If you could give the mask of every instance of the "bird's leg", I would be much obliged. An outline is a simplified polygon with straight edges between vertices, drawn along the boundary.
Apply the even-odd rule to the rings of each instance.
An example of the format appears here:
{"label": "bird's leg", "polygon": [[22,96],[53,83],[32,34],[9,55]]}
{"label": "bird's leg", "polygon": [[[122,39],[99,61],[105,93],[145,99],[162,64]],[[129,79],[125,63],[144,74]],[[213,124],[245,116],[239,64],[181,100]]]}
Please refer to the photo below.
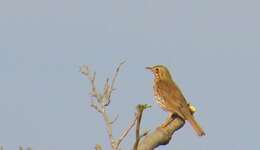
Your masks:
{"label": "bird's leg", "polygon": [[166,121],[162,124],[161,125],[161,126],[159,127],[164,128],[170,124],[173,120],[174,113],[170,112],[168,115],[168,117]]}

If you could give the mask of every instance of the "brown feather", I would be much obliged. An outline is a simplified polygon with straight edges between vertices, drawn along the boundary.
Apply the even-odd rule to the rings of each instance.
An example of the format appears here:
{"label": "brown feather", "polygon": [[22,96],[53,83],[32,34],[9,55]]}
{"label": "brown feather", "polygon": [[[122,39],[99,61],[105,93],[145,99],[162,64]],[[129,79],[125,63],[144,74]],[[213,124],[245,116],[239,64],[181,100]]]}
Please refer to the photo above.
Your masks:
{"label": "brown feather", "polygon": [[[155,66],[156,71],[154,72],[155,74],[154,87],[154,93],[156,101],[162,109],[163,109],[168,112],[175,113],[176,113],[182,118],[185,120],[189,120],[188,121],[199,136],[202,136],[206,134],[195,119],[190,110],[187,102],[180,89],[175,83],[172,79],[170,74],[166,67],[159,65],[160,66]],[[161,68],[158,71],[157,68]]]}

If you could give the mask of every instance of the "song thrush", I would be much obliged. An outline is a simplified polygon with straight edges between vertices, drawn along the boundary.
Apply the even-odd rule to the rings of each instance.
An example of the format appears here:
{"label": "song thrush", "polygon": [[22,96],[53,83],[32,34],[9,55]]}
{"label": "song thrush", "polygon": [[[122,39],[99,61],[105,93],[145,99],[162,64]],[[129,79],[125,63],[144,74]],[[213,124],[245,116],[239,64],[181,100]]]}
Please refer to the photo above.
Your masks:
{"label": "song thrush", "polygon": [[176,114],[183,119],[188,121],[196,132],[198,136],[202,136],[206,134],[205,133],[195,119],[191,111],[190,110],[189,105],[186,100],[178,86],[175,83],[172,78],[170,73],[166,67],[162,65],[155,65],[157,66],[150,67],[146,67],[146,69],[151,70],[154,75],[154,84],[153,88],[154,90],[154,96],[156,101],[162,109],[170,113],[170,115]]}

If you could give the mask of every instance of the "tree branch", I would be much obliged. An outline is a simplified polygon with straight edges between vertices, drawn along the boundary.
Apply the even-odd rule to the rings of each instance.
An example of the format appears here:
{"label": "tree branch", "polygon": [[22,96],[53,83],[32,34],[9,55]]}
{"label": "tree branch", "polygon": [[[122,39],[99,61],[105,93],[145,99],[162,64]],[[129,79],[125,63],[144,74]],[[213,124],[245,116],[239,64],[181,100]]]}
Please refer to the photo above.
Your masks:
{"label": "tree branch", "polygon": [[137,117],[135,117],[135,118],[127,129],[125,129],[125,130],[122,134],[118,140],[117,145],[118,147],[120,144],[123,140],[128,134],[135,124],[137,119]]}
{"label": "tree branch", "polygon": [[[151,150],[156,148],[161,145],[165,145],[169,143],[174,133],[181,128],[182,128],[185,123],[185,122],[183,119],[176,115],[174,115],[166,119],[166,121],[161,125],[165,125],[166,122],[167,124],[167,125],[162,127],[162,126],[157,127],[154,131],[149,134],[146,135],[140,142],[137,150]],[[195,113],[196,109],[195,107],[190,104],[189,105],[190,111],[193,113],[191,114]]]}
{"label": "tree branch", "polygon": [[122,61],[118,66],[113,76],[112,77],[112,81],[110,85],[109,82],[109,78],[107,78],[107,79],[104,86],[103,92],[99,92],[96,87],[96,81],[95,83],[96,76],[96,72],[92,73],[89,68],[89,67],[85,65],[80,68],[80,72],[87,77],[91,84],[91,90],[90,94],[92,98],[91,103],[91,107],[95,109],[97,112],[101,114],[104,121],[107,132],[109,139],[111,148],[114,150],[118,150],[120,144],[130,131],[135,124],[136,123],[136,119],[131,123],[129,127],[125,130],[119,138],[120,139],[115,139],[113,135],[113,126],[112,128],[113,123],[117,120],[118,116],[113,120],[111,121],[107,111],[107,107],[110,103],[110,99],[113,91],[114,91],[114,87],[116,79],[122,66],[125,62],[126,61]]}
{"label": "tree branch", "polygon": [[[173,118],[175,119],[169,118],[171,121],[167,126],[163,128],[161,127],[156,128],[154,131],[147,135],[143,138],[138,146],[138,149],[136,150],[150,150],[154,149],[159,146],[168,144],[172,137],[173,133],[179,129],[184,125],[184,121],[182,119],[178,118]],[[167,122],[169,121],[168,119]]]}
{"label": "tree branch", "polygon": [[108,83],[109,79],[107,79],[107,81],[105,85],[105,90],[103,91],[105,91],[104,95],[106,95],[106,103],[105,101],[104,106],[108,106],[110,104],[110,100],[113,90],[115,90],[114,87],[116,79],[122,66],[126,61],[124,61],[120,63],[117,68],[115,73],[112,78],[111,86],[107,86],[109,85]]}
{"label": "tree branch", "polygon": [[102,114],[106,127],[107,131],[110,141],[112,148],[114,148],[114,141],[112,128],[112,124],[109,122],[111,122],[109,117],[107,111],[104,111]]}
{"label": "tree branch", "polygon": [[152,107],[146,104],[143,105],[139,104],[138,106],[137,104],[137,109],[136,116],[137,120],[136,129],[136,139],[133,150],[137,150],[139,142],[141,137],[140,136],[140,128],[143,111],[147,108],[148,108]]}
{"label": "tree branch", "polygon": [[119,67],[118,67],[114,76],[113,75],[113,80],[111,86],[109,86],[109,79],[107,79],[105,84],[103,94],[99,94],[101,93],[97,90],[95,81],[96,75],[95,71],[94,73],[91,72],[88,66],[83,66],[80,68],[80,72],[87,77],[91,84],[91,90],[90,95],[92,96],[91,105],[97,112],[101,114],[103,119],[105,123],[105,125],[108,135],[110,142],[111,147],[113,150],[117,150],[116,145],[117,145],[113,136],[112,123],[110,122],[112,122],[109,116],[107,111],[106,106],[108,106],[110,101],[110,98],[112,91],[114,84],[117,76],[119,72],[119,70],[123,63],[120,63]]}

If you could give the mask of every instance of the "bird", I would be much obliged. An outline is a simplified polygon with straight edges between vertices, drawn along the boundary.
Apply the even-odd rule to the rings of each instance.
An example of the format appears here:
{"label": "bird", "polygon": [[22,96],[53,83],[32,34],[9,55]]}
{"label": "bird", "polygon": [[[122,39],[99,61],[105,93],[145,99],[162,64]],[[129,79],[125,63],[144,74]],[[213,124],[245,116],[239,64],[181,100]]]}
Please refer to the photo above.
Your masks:
{"label": "bird", "polygon": [[195,119],[193,115],[193,113],[190,108],[190,105],[186,100],[180,89],[174,81],[168,69],[163,65],[157,65],[150,67],[146,67],[146,69],[150,70],[154,76],[153,88],[154,94],[154,98],[155,100],[164,111],[168,112],[170,116],[175,115],[177,114],[181,119],[186,120],[190,123],[193,129],[194,129],[198,136],[202,136],[206,135],[203,129]]}

